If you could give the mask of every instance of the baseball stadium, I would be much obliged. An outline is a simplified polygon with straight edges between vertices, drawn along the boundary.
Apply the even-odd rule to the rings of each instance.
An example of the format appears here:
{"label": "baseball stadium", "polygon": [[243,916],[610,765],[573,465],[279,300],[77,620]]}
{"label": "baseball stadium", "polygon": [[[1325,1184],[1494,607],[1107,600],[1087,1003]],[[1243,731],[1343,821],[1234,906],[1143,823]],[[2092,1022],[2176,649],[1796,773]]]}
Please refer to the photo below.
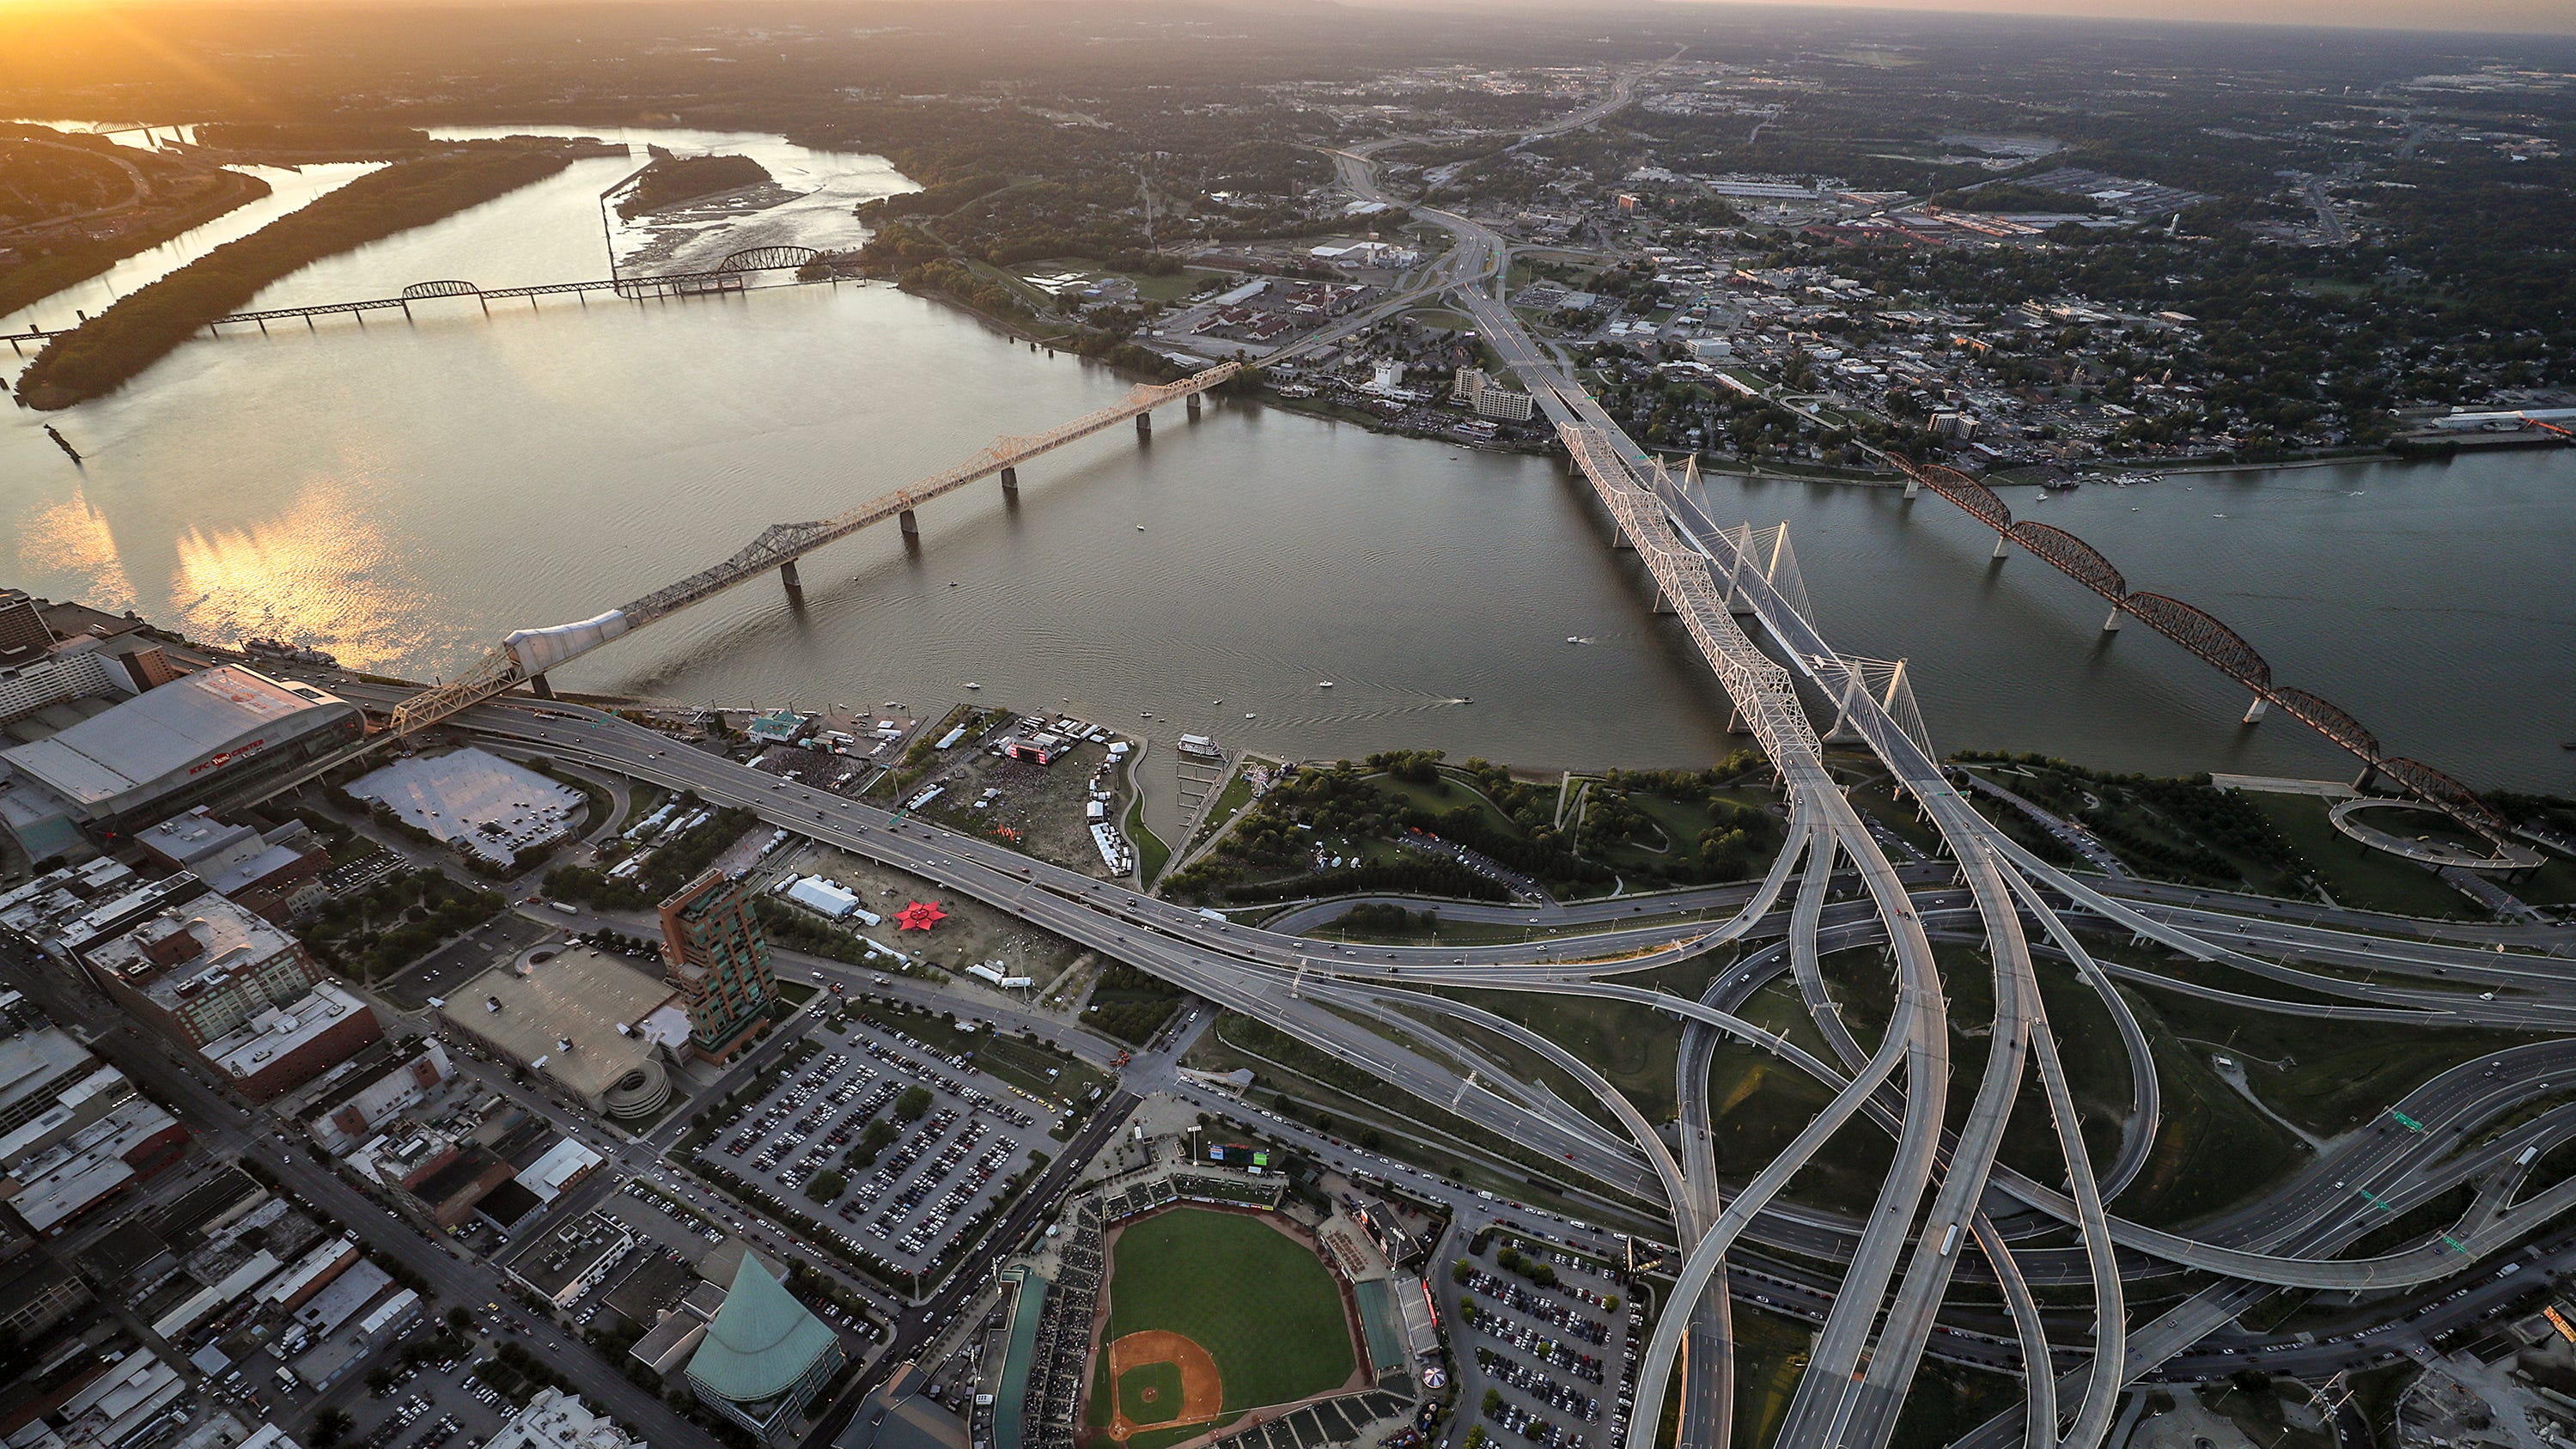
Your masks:
{"label": "baseball stadium", "polygon": [[1368,1385],[1367,1362],[1354,1305],[1309,1238],[1276,1214],[1182,1205],[1128,1220],[1109,1232],[1105,1290],[1095,1310],[1085,1418],[1093,1449],[1170,1449],[1240,1425],[1274,1417],[1308,1401]]}

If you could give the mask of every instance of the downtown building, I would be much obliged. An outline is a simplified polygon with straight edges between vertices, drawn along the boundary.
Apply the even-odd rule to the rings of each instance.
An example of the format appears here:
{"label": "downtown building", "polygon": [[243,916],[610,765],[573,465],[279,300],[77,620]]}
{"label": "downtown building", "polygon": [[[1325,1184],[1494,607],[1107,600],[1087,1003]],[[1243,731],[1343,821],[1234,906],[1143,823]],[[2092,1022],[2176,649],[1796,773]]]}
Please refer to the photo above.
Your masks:
{"label": "downtown building", "polygon": [[756,1254],[744,1253],[725,1298],[684,1371],[690,1391],[698,1401],[767,1442],[778,1442],[794,1431],[802,1414],[848,1359],[836,1333],[800,1303],[765,1268]]}
{"label": "downtown building", "polygon": [[765,936],[753,910],[755,894],[747,882],[710,869],[659,906],[667,979],[680,992],[690,1025],[692,1054],[709,1063],[724,1063],[759,1035],[776,990]]}

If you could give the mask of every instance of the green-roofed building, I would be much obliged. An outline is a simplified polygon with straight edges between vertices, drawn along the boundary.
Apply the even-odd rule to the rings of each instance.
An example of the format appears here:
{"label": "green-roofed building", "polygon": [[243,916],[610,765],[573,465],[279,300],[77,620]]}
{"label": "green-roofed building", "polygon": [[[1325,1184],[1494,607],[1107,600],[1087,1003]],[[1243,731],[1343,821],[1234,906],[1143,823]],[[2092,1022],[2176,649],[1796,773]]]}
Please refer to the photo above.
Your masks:
{"label": "green-roofed building", "polygon": [[792,1427],[804,1409],[846,1360],[836,1333],[787,1292],[754,1255],[745,1253],[726,1298],[684,1372],[697,1399],[767,1440]]}

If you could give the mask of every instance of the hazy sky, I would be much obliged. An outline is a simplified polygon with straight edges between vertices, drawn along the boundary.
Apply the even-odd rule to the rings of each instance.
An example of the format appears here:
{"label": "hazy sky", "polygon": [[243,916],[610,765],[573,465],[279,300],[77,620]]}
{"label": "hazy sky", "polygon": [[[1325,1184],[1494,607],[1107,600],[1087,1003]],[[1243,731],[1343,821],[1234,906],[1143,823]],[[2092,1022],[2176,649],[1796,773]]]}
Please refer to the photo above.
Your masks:
{"label": "hazy sky", "polygon": [[[2576,0],[2359,0],[1796,0],[1796,3],[1893,10],[1949,10],[2000,13],[2373,27],[2451,31],[2576,34]],[[1764,3],[1760,0],[1723,0],[1727,3]]]}

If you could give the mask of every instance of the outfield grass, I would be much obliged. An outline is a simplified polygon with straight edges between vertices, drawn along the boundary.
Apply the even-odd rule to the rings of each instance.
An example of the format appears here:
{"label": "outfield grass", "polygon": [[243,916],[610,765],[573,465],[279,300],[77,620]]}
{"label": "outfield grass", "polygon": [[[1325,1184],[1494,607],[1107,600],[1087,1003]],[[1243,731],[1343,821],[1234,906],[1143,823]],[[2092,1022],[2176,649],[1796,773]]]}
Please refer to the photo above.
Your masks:
{"label": "outfield grass", "polygon": [[1223,1407],[1228,1413],[1293,1401],[1336,1388],[1348,1380],[1355,1366],[1351,1336],[1339,1289],[1321,1262],[1305,1247],[1252,1216],[1197,1209],[1177,1209],[1128,1225],[1115,1245],[1110,1282],[1109,1342],[1139,1330],[1163,1330],[1184,1334],[1209,1352],[1224,1380]]}

